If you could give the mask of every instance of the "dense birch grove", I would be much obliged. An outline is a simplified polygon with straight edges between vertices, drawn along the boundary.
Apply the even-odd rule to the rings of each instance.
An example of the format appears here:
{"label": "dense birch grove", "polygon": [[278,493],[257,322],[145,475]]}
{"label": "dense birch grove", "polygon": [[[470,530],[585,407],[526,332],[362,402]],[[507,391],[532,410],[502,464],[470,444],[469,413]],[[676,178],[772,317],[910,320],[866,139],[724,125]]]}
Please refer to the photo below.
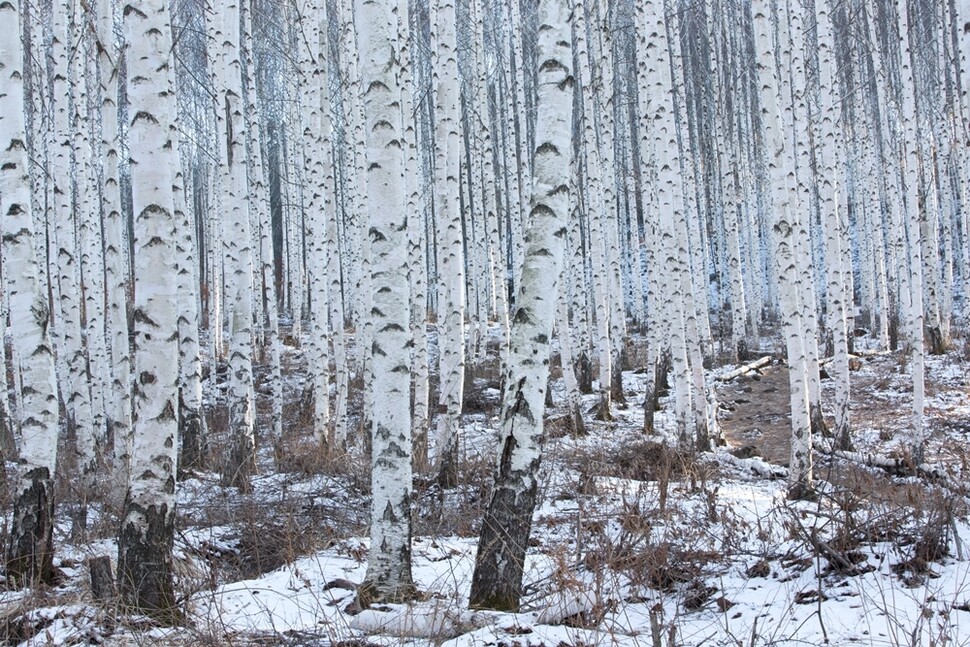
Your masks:
{"label": "dense birch grove", "polygon": [[[369,457],[371,532],[361,603],[411,600],[412,488],[418,477],[453,489],[465,446],[462,419],[468,385],[492,365],[501,379],[494,482],[481,528],[470,604],[516,611],[536,498],[551,370],[564,381],[572,435],[630,405],[621,372],[635,367],[648,375],[643,434],[653,434],[663,392],[680,445],[702,453],[723,445],[710,369],[777,353],[788,365],[791,421],[790,498],[812,497],[817,450],[863,451],[849,414],[851,353],[858,338],[905,356],[912,376],[911,418],[896,430],[912,466],[925,460],[925,356],[945,352],[970,318],[970,6],[965,0],[358,0],[151,0],[1,0],[0,5],[0,268],[5,342],[0,380],[0,439],[12,509],[3,570],[8,585],[26,587],[52,580],[55,478],[69,480],[78,495],[69,512],[73,534],[84,536],[92,514],[116,515],[118,592],[126,605],[177,623],[172,557],[178,482],[212,471],[225,487],[248,493],[259,470],[282,469],[295,451]],[[289,380],[295,352],[306,363],[305,381]],[[822,373],[833,381],[832,402],[823,402]],[[646,356],[632,359],[633,342],[645,342]],[[593,392],[598,406],[585,411],[581,397]]]}

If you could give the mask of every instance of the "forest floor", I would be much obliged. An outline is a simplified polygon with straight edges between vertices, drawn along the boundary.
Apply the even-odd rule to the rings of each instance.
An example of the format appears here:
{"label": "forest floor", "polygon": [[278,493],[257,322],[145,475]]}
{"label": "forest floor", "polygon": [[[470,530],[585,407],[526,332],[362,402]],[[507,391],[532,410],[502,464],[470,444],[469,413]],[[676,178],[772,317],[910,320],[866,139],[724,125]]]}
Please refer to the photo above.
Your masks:
{"label": "forest floor", "polygon": [[[678,448],[668,397],[656,417],[656,435],[643,435],[644,374],[634,369],[623,373],[627,404],[610,423],[594,420],[595,395],[583,399],[589,435],[577,439],[561,433],[559,407],[547,413],[548,437],[520,614],[468,611],[466,606],[481,513],[488,496],[495,448],[499,393],[495,369],[480,371],[466,391],[460,486],[444,493],[424,474],[415,483],[413,571],[421,599],[411,604],[357,608],[354,589],[366,570],[368,468],[357,450],[340,456],[311,449],[302,394],[306,372],[301,350],[286,348],[287,452],[278,467],[269,448],[260,448],[261,471],[248,495],[220,486],[217,473],[193,473],[180,484],[176,547],[177,587],[186,618],[183,627],[163,628],[92,599],[85,560],[98,555],[116,556],[117,511],[105,501],[93,506],[87,536],[72,539],[69,518],[76,501],[67,478],[59,478],[60,522],[55,532],[59,585],[42,590],[0,592],[0,641],[12,645],[425,645],[519,647],[601,645],[923,645],[970,645],[970,539],[967,436],[970,431],[970,361],[961,349],[927,360],[927,462],[917,476],[907,467],[905,446],[896,431],[908,426],[912,390],[908,363],[900,353],[862,353],[852,375],[853,454],[833,454],[824,438],[815,460],[819,486],[816,501],[786,501],[788,374],[778,359],[757,373],[717,384],[726,446],[700,456]],[[226,439],[221,401],[209,402],[214,456]],[[564,403],[562,380],[552,380],[555,403]],[[833,402],[831,380],[823,380],[823,403]],[[712,381],[734,367],[709,370]]]}

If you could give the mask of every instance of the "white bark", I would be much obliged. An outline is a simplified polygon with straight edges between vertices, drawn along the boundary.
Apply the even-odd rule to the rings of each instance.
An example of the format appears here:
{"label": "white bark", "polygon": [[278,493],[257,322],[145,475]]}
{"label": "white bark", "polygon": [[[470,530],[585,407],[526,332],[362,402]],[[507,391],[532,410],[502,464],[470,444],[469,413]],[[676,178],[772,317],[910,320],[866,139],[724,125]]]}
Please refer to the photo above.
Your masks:
{"label": "white bark", "polygon": [[120,53],[115,45],[113,3],[109,0],[101,0],[98,5],[97,31],[101,90],[101,104],[102,206],[107,303],[107,329],[111,367],[112,395],[108,400],[109,442],[113,442],[115,478],[123,490],[127,484],[131,439],[131,364],[127,307],[127,275],[124,256],[127,227],[121,213],[121,199],[119,182],[118,131],[118,57]]}
{"label": "white bark", "polygon": [[753,0],[752,8],[759,83],[762,124],[771,180],[771,205],[776,215],[773,227],[776,238],[776,259],[779,278],[779,299],[790,372],[792,443],[789,477],[790,495],[799,496],[812,486],[811,426],[809,413],[807,361],[804,345],[803,310],[799,301],[799,288],[800,280],[795,257],[795,237],[798,233],[792,214],[791,196],[793,192],[794,158],[783,128],[783,121],[779,105],[779,86],[776,74],[775,51],[771,35],[770,12],[767,0]]}
{"label": "white bark", "polygon": [[260,289],[256,302],[263,304],[262,309],[265,314],[265,323],[259,319],[259,328],[267,327],[269,352],[269,385],[271,393],[271,418],[267,438],[273,446],[277,447],[282,436],[282,404],[281,341],[280,337],[275,274],[275,259],[271,228],[269,191],[264,178],[264,167],[261,146],[260,110],[257,102],[255,47],[252,11],[244,5],[243,25],[246,48],[248,110],[247,119],[250,183],[252,187],[251,204],[255,212],[255,223],[258,232],[260,267],[256,284]]}
{"label": "white bark", "polygon": [[252,270],[252,241],[248,211],[247,165],[243,137],[245,133],[242,99],[242,83],[239,42],[240,30],[239,0],[232,0],[222,4],[214,17],[212,26],[217,47],[214,58],[215,82],[219,111],[225,115],[219,123],[218,137],[220,152],[221,178],[228,231],[225,249],[227,295],[232,306],[230,318],[228,399],[230,444],[224,463],[222,477],[226,484],[247,489],[249,477],[255,469],[254,396],[252,365]]}
{"label": "white bark", "polygon": [[20,41],[22,13],[19,0],[10,0],[0,4],[0,22],[6,26],[0,32],[0,226],[2,231],[5,281],[9,297],[11,326],[15,332],[12,338],[13,356],[19,360],[23,383],[30,386],[18,393],[21,407],[19,421],[21,440],[14,497],[13,514],[6,557],[6,571],[8,582],[27,585],[35,580],[49,581],[52,574],[53,483],[59,422],[54,356],[48,333],[49,310],[42,266],[36,255],[24,118],[23,51]]}
{"label": "white bark", "polygon": [[398,58],[397,18],[392,3],[372,0],[358,3],[356,24],[359,34],[366,138],[368,231],[372,250],[370,315],[374,323],[373,343],[369,349],[373,369],[372,454],[372,492],[370,545],[364,595],[382,601],[402,601],[416,594],[411,574],[410,544],[411,532],[412,441],[409,415],[410,356],[408,262],[406,241],[408,220],[413,215],[406,212],[400,78]]}
{"label": "white bark", "polygon": [[173,187],[177,163],[176,105],[171,60],[172,43],[167,2],[152,0],[126,5],[124,13],[128,52],[131,110],[130,145],[134,218],[135,310],[135,387],[133,419],[134,439],[131,460],[131,475],[119,540],[118,579],[123,601],[135,607],[170,619],[175,614],[171,554],[174,531],[178,411],[178,363],[171,359],[178,356],[177,236],[178,226],[174,211]]}
{"label": "white bark", "polygon": [[411,418],[413,445],[413,465],[416,470],[423,471],[428,467],[428,439],[430,408],[430,394],[427,319],[427,272],[425,263],[427,256],[426,225],[427,201],[424,197],[418,154],[416,126],[412,93],[414,77],[411,61],[412,43],[409,16],[406,10],[399,18],[400,57],[402,68],[402,107],[405,149],[405,183],[407,200],[406,207],[408,215],[408,253],[410,300],[410,332],[412,337],[411,372],[413,399]]}
{"label": "white bark", "polygon": [[817,136],[819,141],[819,169],[821,174],[819,191],[826,235],[825,257],[827,278],[828,327],[833,337],[834,359],[830,373],[835,380],[834,435],[842,449],[849,449],[849,398],[850,394],[849,373],[847,310],[851,297],[846,288],[846,273],[852,269],[844,266],[843,247],[850,242],[843,236],[840,213],[842,184],[844,175],[843,144],[837,128],[841,118],[841,89],[836,76],[834,44],[829,10],[830,4],[825,0],[816,0],[815,10],[819,57],[821,120]]}
{"label": "white bark", "polygon": [[305,76],[302,90],[305,114],[304,135],[305,173],[308,181],[307,224],[308,257],[307,262],[311,310],[309,343],[313,402],[313,435],[321,445],[327,442],[330,423],[328,325],[329,310],[327,292],[326,261],[327,257],[324,182],[328,164],[327,151],[323,141],[322,94],[326,76],[320,62],[322,52],[320,27],[324,13],[322,4],[316,0],[303,0],[300,7],[300,15],[306,42],[301,42],[301,61]]}
{"label": "white bark", "polygon": [[582,147],[586,156],[586,212],[589,223],[589,249],[592,262],[592,289],[591,294],[595,304],[595,344],[599,367],[598,387],[600,398],[599,418],[606,420],[610,419],[612,395],[610,387],[613,359],[610,333],[609,284],[607,254],[607,238],[603,222],[605,218],[603,211],[602,168],[596,131],[594,82],[590,67],[585,9],[578,4],[573,13],[573,26],[577,59],[579,68],[577,77],[581,85],[583,111],[581,120],[583,136]]}
{"label": "white bark", "polygon": [[199,340],[198,277],[195,238],[195,220],[192,207],[194,192],[190,191],[191,179],[186,180],[184,174],[177,172],[173,180],[176,225],[179,229],[179,237],[175,244],[178,272],[177,276],[179,356],[179,411],[179,465],[184,469],[196,469],[204,466],[206,450],[206,425],[202,409],[203,401],[201,351]]}
{"label": "white bark", "polygon": [[438,0],[433,16],[436,21],[434,44],[437,56],[435,95],[436,124],[435,141],[435,191],[439,264],[438,268],[440,296],[438,317],[439,389],[435,462],[442,485],[455,485],[462,404],[464,391],[465,343],[465,259],[462,220],[459,199],[459,181],[461,142],[459,134],[459,97],[455,0]]}
{"label": "white bark", "polygon": [[62,394],[68,418],[68,424],[75,429],[79,459],[86,475],[93,469],[94,447],[87,370],[81,337],[80,288],[78,275],[75,221],[72,205],[71,161],[74,143],[67,96],[74,90],[70,82],[69,50],[73,32],[68,23],[73,20],[74,0],[64,0],[54,10],[54,32],[53,51],[55,66],[53,86],[55,95],[61,99],[54,106],[54,134],[57,144],[54,154],[52,173],[55,182],[54,195],[54,211],[59,303],[57,324],[55,328],[59,358],[64,370],[59,372]]}
{"label": "white bark", "polygon": [[518,610],[523,567],[537,493],[537,477],[542,454],[544,393],[547,386],[550,339],[554,323],[569,211],[573,86],[567,1],[561,0],[541,1],[539,7],[539,37],[538,116],[536,126],[531,208],[526,239],[527,243],[512,328],[509,364],[502,410],[495,486],[483,521],[470,596],[470,606],[510,610]]}
{"label": "white bark", "polygon": [[899,36],[900,72],[902,108],[904,189],[905,193],[905,225],[909,242],[908,256],[909,260],[910,287],[909,298],[911,346],[911,366],[914,392],[912,407],[912,419],[909,443],[915,463],[922,462],[925,440],[924,417],[925,395],[924,372],[924,330],[922,236],[925,227],[921,226],[927,215],[920,211],[918,201],[918,149],[915,103],[916,85],[913,78],[907,2],[899,2],[896,7],[897,23]]}

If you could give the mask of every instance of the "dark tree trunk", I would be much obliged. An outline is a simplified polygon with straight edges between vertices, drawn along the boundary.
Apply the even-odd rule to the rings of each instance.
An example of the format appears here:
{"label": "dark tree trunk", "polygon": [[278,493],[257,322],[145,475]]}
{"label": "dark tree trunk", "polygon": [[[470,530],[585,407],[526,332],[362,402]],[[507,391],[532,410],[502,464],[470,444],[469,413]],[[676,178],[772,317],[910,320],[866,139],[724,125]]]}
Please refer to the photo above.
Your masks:
{"label": "dark tree trunk", "polygon": [[9,539],[6,564],[7,585],[25,587],[36,583],[49,584],[53,578],[53,556],[52,537],[54,505],[52,480],[48,468],[37,468],[20,477],[28,484],[14,502],[13,520]]}
{"label": "dark tree trunk", "polygon": [[946,346],[941,328],[937,326],[932,326],[927,328],[927,335],[929,342],[929,352],[933,355],[944,355],[946,348]]}
{"label": "dark tree trunk", "polygon": [[816,437],[828,437],[830,433],[823,416],[820,404],[816,403],[811,405],[810,410],[810,418],[812,434]]}
{"label": "dark tree trunk", "polygon": [[458,474],[458,434],[452,434],[446,447],[441,448],[441,453],[437,478],[437,482],[442,489],[449,489],[457,487],[459,483]]}
{"label": "dark tree trunk", "polygon": [[206,442],[205,423],[200,411],[187,408],[180,394],[179,436],[180,438],[179,471],[189,471],[204,468],[207,450]]}
{"label": "dark tree trunk", "polygon": [[533,460],[525,470],[512,470],[512,457],[516,442],[513,434],[506,441],[496,476],[495,489],[483,519],[471,589],[469,607],[515,612],[519,610],[524,561],[531,529],[531,524],[537,496],[537,476],[540,459]]}
{"label": "dark tree trunk", "polygon": [[[223,466],[221,481],[222,485],[230,487],[238,487],[241,492],[247,493],[251,490],[250,478],[255,470],[255,448],[252,441],[255,436],[250,437],[244,434],[237,434],[234,429],[230,429],[231,438],[229,450],[227,451]],[[232,408],[246,406],[245,404],[231,401],[229,420],[244,420],[243,412],[233,413]]]}
{"label": "dark tree trunk", "polygon": [[111,565],[110,557],[104,555],[102,556],[93,557],[88,560],[88,565],[91,588],[91,593],[94,600],[101,602],[111,602],[115,597],[116,593]]}
{"label": "dark tree trunk", "polygon": [[119,537],[118,568],[117,583],[122,602],[126,606],[152,616],[155,620],[168,624],[175,624],[182,618],[177,608],[174,594],[172,554],[174,535],[174,513],[165,504],[159,509],[155,506],[145,508],[128,500],[125,506],[124,519]]}
{"label": "dark tree trunk", "polygon": [[580,392],[583,394],[590,394],[593,392],[592,381],[592,363],[586,350],[582,350],[579,354],[575,364],[575,371]]}
{"label": "dark tree trunk", "polygon": [[574,437],[586,436],[588,434],[582,414],[582,411],[579,403],[573,404],[569,413],[570,419],[571,435]]}
{"label": "dark tree trunk", "polygon": [[614,403],[625,406],[626,402],[623,387],[622,375],[623,367],[623,352],[612,362],[610,379],[611,397]]}

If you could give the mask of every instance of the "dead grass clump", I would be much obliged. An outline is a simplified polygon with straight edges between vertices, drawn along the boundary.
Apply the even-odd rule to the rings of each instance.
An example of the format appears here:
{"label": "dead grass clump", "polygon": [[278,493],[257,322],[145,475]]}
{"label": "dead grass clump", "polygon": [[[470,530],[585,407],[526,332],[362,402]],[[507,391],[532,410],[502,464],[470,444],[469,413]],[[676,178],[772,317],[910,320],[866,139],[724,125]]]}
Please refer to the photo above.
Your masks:
{"label": "dead grass clump", "polygon": [[693,581],[700,576],[705,566],[719,559],[719,555],[710,551],[676,548],[672,542],[649,543],[625,545],[620,541],[610,551],[603,553],[590,551],[585,557],[584,565],[591,570],[605,567],[625,575],[634,586],[645,586],[661,592],[672,592],[681,585]]}
{"label": "dead grass clump", "polygon": [[685,480],[707,482],[712,476],[713,466],[699,461],[693,452],[653,441],[645,440],[638,442],[634,442],[617,449],[598,449],[588,454],[578,455],[574,458],[576,469],[598,475],[632,480],[661,482]]}
{"label": "dead grass clump", "polygon": [[491,488],[494,478],[494,460],[489,456],[472,455],[459,459],[457,487],[446,490],[441,489],[434,474],[415,479],[413,494],[416,503],[414,517],[414,535],[451,535],[463,537],[475,536],[479,532],[482,515],[491,495]]}
{"label": "dead grass clump", "polygon": [[328,443],[320,443],[310,435],[297,438],[291,437],[286,439],[275,449],[277,468],[279,472],[297,473],[309,476],[320,475],[347,476],[351,477],[353,487],[369,490],[370,469],[367,461],[354,453]]}
{"label": "dead grass clump", "polygon": [[244,526],[238,541],[238,549],[236,566],[239,573],[243,578],[255,577],[274,570],[301,557],[324,549],[332,545],[333,537],[317,524],[296,520],[284,521],[273,521]]}
{"label": "dead grass clump", "polygon": [[[338,520],[332,518],[330,523],[322,523],[314,514],[309,514],[300,501],[294,498],[273,506],[250,501],[241,506],[237,511],[233,534],[236,537],[214,544],[204,543],[201,549],[212,571],[211,582],[217,583],[253,578],[274,570],[299,558],[325,549],[333,545],[337,539]],[[360,528],[340,527],[341,531],[351,532]]]}

